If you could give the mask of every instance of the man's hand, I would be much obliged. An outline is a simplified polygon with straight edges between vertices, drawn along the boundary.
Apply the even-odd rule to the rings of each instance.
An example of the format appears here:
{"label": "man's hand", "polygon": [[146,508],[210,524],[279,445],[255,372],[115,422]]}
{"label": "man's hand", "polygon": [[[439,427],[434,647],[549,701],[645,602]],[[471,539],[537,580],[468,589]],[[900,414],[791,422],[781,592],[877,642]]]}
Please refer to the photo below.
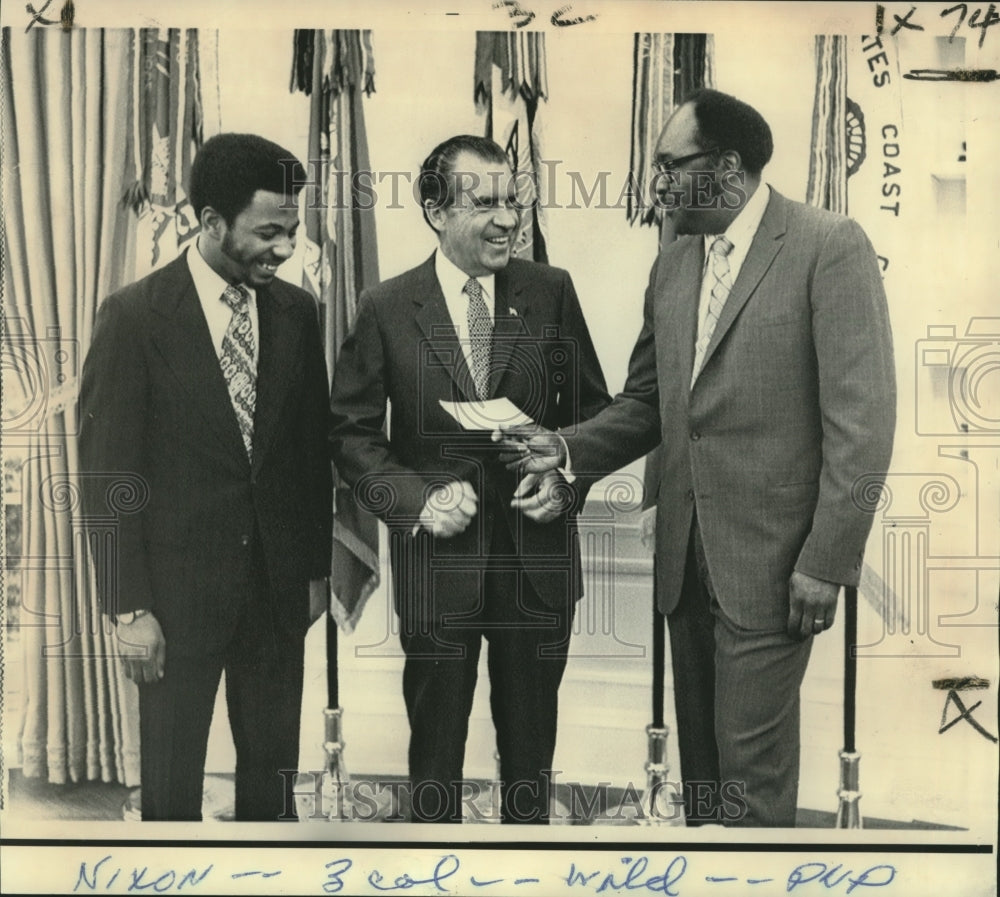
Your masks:
{"label": "man's hand", "polygon": [[528,424],[502,427],[492,433],[493,442],[500,442],[502,447],[499,457],[509,470],[517,470],[523,474],[540,474],[566,467],[567,461],[565,444],[559,435],[536,424]]}
{"label": "man's hand", "polygon": [[474,489],[470,483],[465,481],[436,488],[429,496],[420,515],[420,524],[436,536],[442,538],[450,538],[464,531],[468,526],[478,509],[478,500]]}
{"label": "man's hand", "polygon": [[151,612],[135,619],[130,623],[117,623],[116,628],[119,654],[121,658],[125,674],[128,678],[137,684],[157,682],[163,678],[165,667],[166,644],[160,625]]}
{"label": "man's hand", "polygon": [[326,613],[329,607],[330,591],[329,580],[325,578],[310,581],[309,586],[309,617],[310,623],[313,623]]}
{"label": "man's hand", "polygon": [[792,573],[789,583],[790,607],[787,630],[791,638],[804,639],[811,634],[819,634],[832,626],[835,618],[838,596],[841,588],[839,584],[827,582],[796,571]]}
{"label": "man's hand", "polygon": [[511,503],[512,507],[519,510],[529,519],[537,523],[544,524],[553,521],[566,512],[574,500],[573,489],[557,471],[549,471],[543,474],[527,473],[516,488]]}

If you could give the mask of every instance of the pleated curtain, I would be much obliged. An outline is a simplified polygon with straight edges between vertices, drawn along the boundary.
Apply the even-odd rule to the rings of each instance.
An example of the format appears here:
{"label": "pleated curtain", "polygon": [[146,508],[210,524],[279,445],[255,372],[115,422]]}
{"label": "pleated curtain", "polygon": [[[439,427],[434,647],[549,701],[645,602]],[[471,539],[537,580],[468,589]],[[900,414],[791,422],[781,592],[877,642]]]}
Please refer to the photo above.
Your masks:
{"label": "pleated curtain", "polygon": [[[19,684],[18,693],[4,695],[21,706],[18,759],[25,775],[59,783],[92,779],[131,781],[139,776],[135,694],[115,663],[108,624],[96,611],[90,570],[76,513],[79,509],[79,476],[75,436],[79,427],[77,400],[80,366],[90,339],[98,300],[130,280],[134,255],[134,225],[121,201],[130,136],[121,114],[131,106],[133,63],[132,31],[36,28],[25,34],[6,28],[3,35],[4,235],[5,352],[16,360],[16,376],[5,376],[5,386],[20,392],[5,399],[5,453],[20,454],[23,547],[17,576],[21,589],[19,625],[8,646],[8,663],[16,645],[22,666],[9,677]],[[8,402],[33,412],[9,426]]]}
{"label": "pleated curtain", "polygon": [[[147,120],[148,52],[169,48],[159,61],[169,80],[171,59],[180,59],[184,90],[195,90],[198,82],[188,67],[197,44],[192,35],[113,29],[36,27],[25,33],[3,29],[0,95],[3,140],[4,448],[8,469],[20,472],[10,491],[20,500],[22,531],[20,557],[6,575],[21,591],[17,617],[6,633],[4,707],[18,706],[17,757],[5,757],[6,766],[20,764],[24,775],[61,783],[96,779],[134,785],[139,781],[138,709],[135,687],[122,675],[110,622],[99,613],[80,509],[80,477],[77,448],[79,378],[100,301],[136,277],[137,246],[143,242],[136,213],[155,196],[150,190],[137,204],[137,184],[156,186],[141,149],[142,122]],[[114,499],[124,514],[137,496],[126,490]],[[170,160],[183,135],[159,159]]]}

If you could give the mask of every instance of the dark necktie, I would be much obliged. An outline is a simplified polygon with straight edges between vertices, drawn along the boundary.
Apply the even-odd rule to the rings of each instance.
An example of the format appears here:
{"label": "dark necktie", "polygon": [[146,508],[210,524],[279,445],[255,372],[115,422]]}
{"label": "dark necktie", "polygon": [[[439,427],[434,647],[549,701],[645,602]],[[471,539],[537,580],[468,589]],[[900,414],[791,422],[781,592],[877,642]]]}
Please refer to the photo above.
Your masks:
{"label": "dark necktie", "polygon": [[256,395],[256,351],[249,309],[249,294],[243,286],[227,286],[221,299],[232,309],[233,314],[223,339],[220,363],[240,429],[248,457],[252,459],[253,424]]}
{"label": "dark necktie", "polygon": [[489,389],[489,377],[491,364],[493,323],[484,299],[481,286],[476,278],[470,278],[463,288],[469,298],[468,313],[468,322],[472,361],[472,372],[478,397],[482,400],[488,399]]}

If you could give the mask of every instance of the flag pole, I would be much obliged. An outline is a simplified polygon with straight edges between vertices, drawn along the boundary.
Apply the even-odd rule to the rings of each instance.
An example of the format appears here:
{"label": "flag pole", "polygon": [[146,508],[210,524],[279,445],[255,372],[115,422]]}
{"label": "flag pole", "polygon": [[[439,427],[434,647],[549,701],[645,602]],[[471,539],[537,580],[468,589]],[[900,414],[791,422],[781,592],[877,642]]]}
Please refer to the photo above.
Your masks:
{"label": "flag pole", "polygon": [[652,723],[646,729],[647,737],[646,790],[643,796],[642,805],[645,816],[637,820],[639,824],[654,826],[679,823],[679,804],[674,793],[670,790],[667,745],[669,730],[665,723],[665,641],[666,619],[656,603],[656,562],[654,557],[652,616]]}
{"label": "flag pole", "polygon": [[325,772],[322,793],[324,805],[324,815],[331,821],[345,821],[351,817],[349,811],[351,783],[344,758],[343,713],[339,700],[338,626],[328,602],[326,614],[326,656],[327,706],[324,710],[324,736]]}
{"label": "flag pole", "polygon": [[328,586],[325,616],[325,645],[327,700],[323,711],[324,729],[323,747],[325,758],[321,781],[316,782],[313,774],[299,777],[295,788],[296,810],[299,821],[310,821],[324,818],[332,822],[361,821],[376,821],[386,808],[380,806],[377,813],[370,812],[370,802],[365,806],[364,813],[356,812],[354,797],[354,787],[344,759],[343,710],[340,705],[339,690],[338,624],[332,612],[331,594]]}
{"label": "flag pole", "polygon": [[339,668],[337,624],[332,613],[327,611],[326,616],[327,685],[328,701],[328,708],[339,708]]}
{"label": "flag pole", "polygon": [[863,823],[858,804],[861,796],[859,788],[859,772],[860,754],[856,750],[855,737],[856,733],[857,637],[857,587],[845,587],[844,681],[843,748],[840,752],[840,786],[838,792],[839,804],[834,827],[846,829],[862,829]]}
{"label": "flag pole", "polygon": [[391,793],[375,787],[376,783],[371,783],[371,791],[362,802],[356,801],[355,790],[358,783],[351,780],[345,760],[345,743],[343,735],[343,709],[340,703],[339,684],[339,627],[332,609],[331,593],[328,592],[325,618],[326,650],[327,706],[324,710],[324,741],[325,767],[321,787],[308,792],[321,801],[321,809],[314,814],[298,814],[301,821],[325,817],[332,822],[376,822],[401,818]]}
{"label": "flag pole", "polygon": [[605,824],[650,826],[683,825],[682,801],[677,793],[671,790],[667,754],[668,728],[665,723],[665,641],[666,619],[656,604],[656,561],[654,556],[653,565],[652,630],[652,723],[646,726],[647,744],[647,760],[644,766],[646,777],[646,787],[638,807],[630,804],[626,813],[622,807],[612,817],[593,820]]}

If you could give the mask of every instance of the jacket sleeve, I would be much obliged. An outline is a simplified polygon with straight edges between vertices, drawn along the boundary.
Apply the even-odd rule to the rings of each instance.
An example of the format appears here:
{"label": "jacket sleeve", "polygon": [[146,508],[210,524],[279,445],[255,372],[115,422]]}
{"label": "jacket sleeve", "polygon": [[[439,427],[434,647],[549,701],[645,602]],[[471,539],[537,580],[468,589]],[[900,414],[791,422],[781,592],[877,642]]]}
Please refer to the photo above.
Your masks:
{"label": "jacket sleeve", "polygon": [[817,578],[848,585],[858,584],[863,551],[872,523],[871,489],[884,481],[892,453],[896,406],[895,373],[887,304],[874,250],[858,224],[845,218],[830,231],[819,254],[811,288],[813,338],[818,367],[819,401],[822,426],[822,462],[817,503],[810,531],[797,560],[795,569]]}
{"label": "jacket sleeve", "polygon": [[395,525],[415,523],[425,503],[428,481],[417,472],[399,461],[393,452],[384,428],[388,397],[388,365],[376,305],[369,294],[362,294],[354,327],[342,345],[335,367],[331,397],[330,442],[337,471],[346,483],[354,488],[356,501],[361,509],[374,514],[386,523]]}
{"label": "jacket sleeve", "polygon": [[83,366],[80,395],[81,420],[79,442],[82,505],[85,529],[90,535],[100,606],[109,615],[153,606],[148,571],[142,509],[150,491],[144,451],[148,413],[148,374],[141,346],[141,329],[136,320],[135,304],[119,294],[108,298],[99,309],[91,345]]}
{"label": "jacket sleeve", "polygon": [[[579,424],[595,416],[611,402],[602,369],[570,275],[565,272],[561,279],[559,310],[560,331],[563,339],[571,341],[574,369],[564,389],[560,390],[556,424],[564,438],[574,432]],[[592,485],[603,477],[605,472],[583,471],[578,474],[574,470],[573,487],[576,494],[575,507],[580,510]]]}
{"label": "jacket sleeve", "polygon": [[564,337],[572,340],[576,369],[565,389],[560,393],[558,418],[560,428],[571,428],[577,424],[594,416],[611,402],[611,398],[607,391],[606,382],[571,278],[568,273],[562,278],[560,302],[560,330]]}
{"label": "jacket sleeve", "polygon": [[578,475],[611,473],[647,453],[659,443],[661,436],[653,309],[659,260],[653,266],[645,295],[642,327],[630,358],[627,379],[622,391],[594,417],[588,419],[565,437],[574,472]]}

